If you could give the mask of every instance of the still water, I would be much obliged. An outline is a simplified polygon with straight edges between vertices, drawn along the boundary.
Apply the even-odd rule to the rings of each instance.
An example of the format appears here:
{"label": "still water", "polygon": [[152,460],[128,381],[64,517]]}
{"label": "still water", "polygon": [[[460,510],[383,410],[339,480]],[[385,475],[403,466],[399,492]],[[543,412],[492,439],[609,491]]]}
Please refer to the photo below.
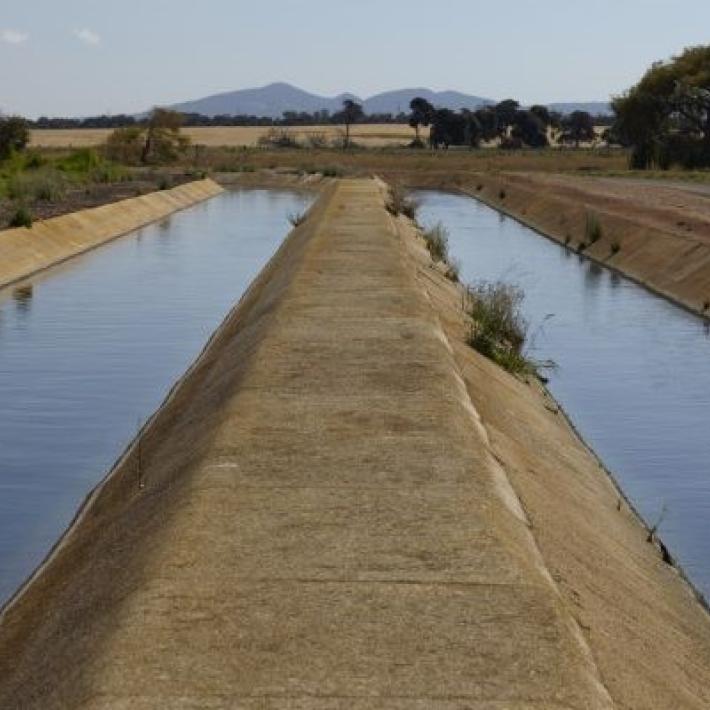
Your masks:
{"label": "still water", "polygon": [[32,285],[0,292],[0,605],[41,560],[69,522],[86,493],[100,480],[143,423],[160,404],[170,388],[199,353],[204,344],[290,230],[287,215],[305,210],[312,198],[294,192],[249,190],[228,192],[118,240],[32,279]]}
{"label": "still water", "polygon": [[427,191],[417,194],[423,200],[420,220],[427,225],[441,221],[450,231],[450,253],[461,262],[461,277],[464,282],[501,279],[519,284],[527,294],[524,309],[534,335],[534,357],[555,360],[559,369],[550,375],[550,388],[590,444],[616,476],[624,490],[647,521],[654,523],[663,515],[659,534],[697,586],[710,599],[710,332],[705,322],[629,281],[544,238],[515,221],[468,197]]}

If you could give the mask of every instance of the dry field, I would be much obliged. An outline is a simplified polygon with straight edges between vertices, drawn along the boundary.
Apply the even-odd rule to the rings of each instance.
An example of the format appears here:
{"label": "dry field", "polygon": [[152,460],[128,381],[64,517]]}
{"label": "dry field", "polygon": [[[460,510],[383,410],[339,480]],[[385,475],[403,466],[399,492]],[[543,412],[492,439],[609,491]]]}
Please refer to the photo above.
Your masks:
{"label": "dry field", "polygon": [[[252,147],[257,145],[259,139],[269,131],[269,127],[237,126],[233,127],[190,127],[182,130],[193,143],[213,147]],[[104,143],[112,129],[38,129],[31,132],[31,146],[45,148],[90,147]],[[352,140],[366,147],[381,147],[406,144],[414,138],[414,131],[407,126],[399,124],[371,124],[352,127]],[[322,135],[329,141],[338,138],[343,132],[343,127],[335,125],[296,127],[287,129],[298,140],[302,141],[310,135]],[[423,137],[428,137],[428,131],[422,130]]]}
{"label": "dry field", "polygon": [[387,149],[346,151],[331,149],[320,150],[286,149],[254,149],[238,150],[233,147],[210,147],[200,155],[199,168],[221,172],[246,172],[280,168],[308,172],[316,172],[333,169],[344,175],[366,175],[377,174],[393,179],[399,179],[412,185],[433,186],[449,185],[457,178],[470,176],[470,172],[525,171],[544,172],[607,173],[622,174],[626,172],[628,157],[626,151],[615,149],[573,149],[521,150],[517,151],[453,149],[446,151]]}

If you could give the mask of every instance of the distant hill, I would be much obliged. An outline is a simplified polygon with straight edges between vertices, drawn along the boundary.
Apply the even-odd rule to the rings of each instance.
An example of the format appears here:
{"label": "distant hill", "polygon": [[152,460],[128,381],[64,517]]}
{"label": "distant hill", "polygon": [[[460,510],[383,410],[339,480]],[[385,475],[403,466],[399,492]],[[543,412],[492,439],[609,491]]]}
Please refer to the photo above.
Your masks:
{"label": "distant hill", "polygon": [[396,115],[401,112],[408,113],[411,100],[418,97],[424,98],[437,108],[448,108],[454,110],[467,109],[474,110],[482,106],[495,103],[493,100],[452,91],[437,92],[424,88],[411,88],[381,93],[365,100],[363,104],[366,114],[389,113]]}
{"label": "distant hill", "polygon": [[[340,109],[344,100],[350,98],[362,103],[366,114],[408,112],[411,99],[421,96],[437,107],[455,110],[466,108],[473,110],[481,106],[496,103],[491,99],[470,95],[454,91],[437,92],[424,88],[411,88],[385,92],[363,100],[352,94],[346,93],[333,97],[325,97],[310,93],[286,83],[274,83],[263,87],[226,92],[195,100],[174,104],[169,108],[186,113],[196,113],[211,117],[217,115],[247,115],[261,117],[280,118],[285,111],[307,112],[311,113],[324,110],[334,113]],[[550,108],[566,113],[576,110],[585,110],[595,114],[610,112],[609,104],[602,102],[562,103],[550,104]]]}
{"label": "distant hill", "polygon": [[307,112],[312,113],[323,110],[333,113],[341,108],[343,101],[347,98],[359,99],[347,93],[332,98],[315,95],[285,83],[275,83],[263,87],[222,93],[191,101],[176,104],[169,107],[175,110],[187,113],[196,113],[211,117],[217,115],[247,115],[261,117],[280,118],[285,111]]}
{"label": "distant hill", "polygon": [[552,110],[564,114],[568,114],[577,111],[584,111],[594,115],[610,115],[612,112],[611,104],[607,102],[570,102],[568,103],[552,103],[547,106]]}

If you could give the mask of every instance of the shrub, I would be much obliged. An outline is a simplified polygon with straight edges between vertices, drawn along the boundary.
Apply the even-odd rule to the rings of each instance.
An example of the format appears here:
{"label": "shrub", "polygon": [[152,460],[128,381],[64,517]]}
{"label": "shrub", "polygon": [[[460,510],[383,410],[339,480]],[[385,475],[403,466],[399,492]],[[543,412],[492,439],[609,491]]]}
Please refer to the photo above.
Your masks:
{"label": "shrub", "polygon": [[9,222],[9,227],[14,228],[23,227],[30,229],[33,223],[33,218],[31,213],[27,207],[23,206],[19,206],[15,211]]}
{"label": "shrub", "polygon": [[263,147],[276,148],[299,148],[300,146],[292,133],[286,129],[272,127],[269,131],[258,139],[258,144]]}
{"label": "shrub", "polygon": [[122,164],[131,165],[136,165],[140,163],[145,142],[144,131],[141,127],[134,126],[115,129],[109,136],[104,147],[104,154],[108,159]]}
{"label": "shrub", "polygon": [[585,240],[589,245],[594,244],[602,238],[603,233],[602,228],[597,215],[591,212],[587,212],[585,220]]}
{"label": "shrub", "polygon": [[468,342],[471,347],[511,372],[518,374],[536,374],[536,365],[526,357],[524,350],[528,331],[528,324],[522,314],[521,309],[525,293],[517,285],[499,282],[483,282],[468,288],[468,314],[471,320],[471,327]]}
{"label": "shrub", "polygon": [[20,173],[15,175],[8,181],[7,188],[8,197],[17,200],[36,200],[54,202],[63,198],[66,193],[67,181],[60,171],[52,169],[42,169],[29,173]]}
{"label": "shrub", "polygon": [[621,249],[621,244],[617,241],[613,241],[610,247],[612,256],[613,255],[615,255],[619,253]]}
{"label": "shrub", "polygon": [[327,167],[323,169],[322,173],[324,177],[338,177],[342,176],[343,172],[342,170],[336,167]]}
{"label": "shrub", "polygon": [[402,214],[410,219],[414,220],[420,205],[415,199],[405,193],[401,187],[397,185],[390,186],[389,198],[386,204],[386,209],[394,216],[398,216]]}
{"label": "shrub", "polygon": [[24,165],[25,169],[33,170],[41,167],[47,163],[47,161],[38,151],[34,150],[26,153],[24,161]]}
{"label": "shrub", "polygon": [[0,160],[4,160],[10,157],[13,153],[23,151],[29,142],[30,136],[27,121],[21,117],[13,116],[6,117],[0,116]]}
{"label": "shrub", "polygon": [[40,171],[33,180],[32,188],[34,198],[39,201],[56,202],[62,199],[66,193],[66,181],[62,174],[56,171],[48,171]]}
{"label": "shrub", "polygon": [[89,148],[82,148],[74,151],[68,156],[56,162],[56,168],[64,172],[85,175],[102,163],[102,159],[99,155],[96,150]]}
{"label": "shrub", "polygon": [[171,181],[170,176],[163,175],[159,178],[158,185],[158,189],[162,191],[171,188]]}
{"label": "shrub", "polygon": [[448,263],[448,231],[442,223],[438,223],[422,233],[428,250],[432,258],[436,262]]}
{"label": "shrub", "polygon": [[313,149],[325,149],[328,145],[328,138],[326,134],[322,132],[313,132],[306,135],[305,142],[307,147]]}

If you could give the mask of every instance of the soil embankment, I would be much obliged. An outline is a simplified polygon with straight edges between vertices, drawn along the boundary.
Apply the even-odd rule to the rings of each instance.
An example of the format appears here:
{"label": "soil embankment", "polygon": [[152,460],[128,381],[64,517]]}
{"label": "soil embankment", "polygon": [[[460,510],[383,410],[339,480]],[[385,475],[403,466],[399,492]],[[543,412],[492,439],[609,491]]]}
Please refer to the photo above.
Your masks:
{"label": "soil embankment", "polygon": [[477,175],[446,185],[476,197],[574,250],[624,274],[655,292],[695,312],[710,316],[710,195],[697,186],[624,179],[581,177],[566,175],[522,173],[492,173]]}
{"label": "soil embankment", "polygon": [[208,179],[184,184],[169,190],[160,191],[37,222],[30,229],[20,228],[0,231],[0,288],[8,285],[93,248],[145,225],[218,194],[223,189],[216,183]]}
{"label": "soil embankment", "polygon": [[130,451],[92,496],[47,563],[0,616],[0,707],[73,707],[402,708],[704,708],[710,700],[710,621],[685,584],[645,540],[644,529],[619,498],[609,479],[540,390],[511,378],[464,346],[459,292],[430,266],[415,234],[385,213],[382,188],[370,179],[329,184],[304,224],[293,232]]}

